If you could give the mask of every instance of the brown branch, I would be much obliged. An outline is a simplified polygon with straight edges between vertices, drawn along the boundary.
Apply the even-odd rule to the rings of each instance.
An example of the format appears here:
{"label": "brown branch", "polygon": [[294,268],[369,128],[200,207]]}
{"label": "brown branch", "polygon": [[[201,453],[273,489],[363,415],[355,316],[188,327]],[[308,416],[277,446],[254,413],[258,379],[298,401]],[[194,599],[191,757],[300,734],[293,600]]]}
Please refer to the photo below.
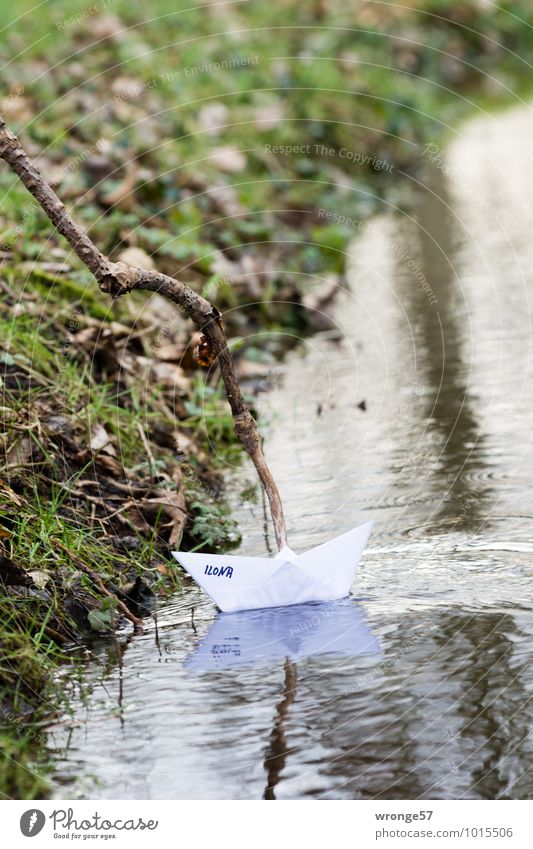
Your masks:
{"label": "brown branch", "polygon": [[182,282],[155,271],[148,271],[119,262],[112,262],[98,250],[87,234],[71,217],[63,204],[35,167],[23,149],[16,135],[12,133],[0,116],[0,156],[18,176],[39,204],[57,230],[67,239],[74,251],[95,277],[102,291],[116,298],[137,289],[157,292],[177,304],[207,339],[217,359],[234,421],[234,430],[253,462],[268,499],[277,543],[279,550],[286,544],[286,531],[280,495],[263,454],[256,423],[246,405],[234,371],[233,362],[219,312],[212,304]]}

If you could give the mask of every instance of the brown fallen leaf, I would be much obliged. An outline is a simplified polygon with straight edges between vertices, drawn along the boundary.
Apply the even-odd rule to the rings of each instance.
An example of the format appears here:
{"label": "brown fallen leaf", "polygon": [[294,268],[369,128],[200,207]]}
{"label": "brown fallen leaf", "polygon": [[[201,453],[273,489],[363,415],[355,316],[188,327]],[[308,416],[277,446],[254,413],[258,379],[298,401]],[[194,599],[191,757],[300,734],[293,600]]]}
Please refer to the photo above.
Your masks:
{"label": "brown fallen leaf", "polygon": [[176,464],[173,468],[171,475],[172,480],[176,483],[179,491],[182,484],[183,474],[180,466]]}
{"label": "brown fallen leaf", "polygon": [[197,118],[200,129],[208,135],[218,135],[228,121],[229,111],[228,106],[221,102],[214,102],[202,107],[199,111]]}
{"label": "brown fallen leaf", "polygon": [[120,479],[127,477],[131,474],[124,467],[117,458],[105,453],[98,453],[95,458],[95,462],[97,466],[109,472],[114,476]]}
{"label": "brown fallen leaf", "polygon": [[237,192],[233,186],[223,185],[215,186],[209,190],[209,198],[215,207],[221,211],[225,216],[232,217],[242,215],[246,213],[246,207],[239,201]]}
{"label": "brown fallen leaf", "polygon": [[74,335],[74,339],[77,344],[81,347],[86,348],[93,346],[89,343],[94,343],[95,340],[98,334],[97,328],[93,326],[83,328]]}
{"label": "brown fallen leaf", "polygon": [[147,532],[156,526],[160,532],[164,529],[169,529],[168,545],[173,546],[178,545],[184,528],[187,517],[185,496],[181,491],[175,492],[160,490],[153,490],[156,494],[152,497],[136,500],[130,509],[129,516],[141,531]]}
{"label": "brown fallen leaf", "polygon": [[158,360],[169,362],[178,362],[182,360],[184,355],[184,349],[182,345],[178,344],[173,344],[169,344],[154,346],[153,351]]}
{"label": "brown fallen leaf", "polygon": [[40,271],[56,276],[68,273],[72,270],[72,266],[67,263],[57,262],[37,262],[25,261],[18,264],[18,268],[26,274],[37,273]]}
{"label": "brown fallen leaf", "polygon": [[[43,429],[47,434],[53,437],[57,437],[63,440],[68,441],[73,439],[74,435],[72,424],[67,415],[57,414],[51,414],[44,410],[40,419]],[[36,404],[38,410],[40,405]]]}
{"label": "brown fallen leaf", "polygon": [[128,265],[138,267],[148,271],[151,271],[155,269],[155,264],[153,259],[143,248],[131,246],[122,250],[118,255],[118,260]]}
{"label": "brown fallen leaf", "polygon": [[131,76],[116,76],[111,85],[111,91],[117,98],[128,99],[133,99],[139,96],[143,89],[142,82],[138,79]]}
{"label": "brown fallen leaf", "polygon": [[91,429],[91,437],[90,446],[92,451],[98,452],[105,448],[106,448],[106,453],[116,456],[116,451],[112,443],[110,436],[103,425],[98,423]]}
{"label": "brown fallen leaf", "polygon": [[262,105],[255,109],[254,115],[255,117],[255,127],[261,132],[266,132],[272,130],[283,120],[284,113],[281,104],[275,102]]}
{"label": "brown fallen leaf", "polygon": [[131,211],[135,203],[135,190],[137,183],[139,171],[139,165],[134,162],[129,165],[126,175],[120,184],[113,190],[101,196],[100,200],[103,205],[111,207],[118,207],[125,211]]}
{"label": "brown fallen leaf", "polygon": [[214,149],[209,157],[209,162],[222,171],[229,173],[235,173],[243,171],[246,166],[246,157],[238,148],[230,146],[225,146]]}
{"label": "brown fallen leaf", "polygon": [[90,17],[86,19],[86,23],[90,31],[92,37],[95,43],[106,38],[123,39],[126,31],[124,24],[120,18],[114,14],[105,12],[101,13],[99,9],[99,14]]}
{"label": "brown fallen leaf", "polygon": [[2,502],[6,501],[19,507],[22,507],[23,503],[22,500],[11,488],[4,480],[0,479],[0,498]]}
{"label": "brown fallen leaf", "polygon": [[3,106],[3,110],[6,115],[6,119],[14,122],[27,123],[33,116],[33,110],[29,99],[21,94],[11,94],[4,99]]}
{"label": "brown fallen leaf", "polygon": [[50,574],[45,571],[36,569],[28,572],[27,574],[31,577],[33,582],[38,589],[43,590],[48,582],[50,578]]}
{"label": "brown fallen leaf", "polygon": [[314,292],[307,293],[302,299],[302,304],[307,311],[307,318],[310,324],[315,330],[320,331],[328,330],[336,327],[335,323],[331,317],[328,310],[332,302],[339,292],[340,280],[337,275],[332,275],[320,281],[319,285]]}
{"label": "brown fallen leaf", "polygon": [[8,449],[6,453],[6,467],[14,467],[26,465],[29,461],[32,455],[32,444],[30,438],[27,436],[22,436],[13,443]]}
{"label": "brown fallen leaf", "polygon": [[185,327],[185,321],[177,306],[158,294],[154,294],[145,301],[138,303],[131,301],[126,302],[128,310],[135,324],[140,321],[145,325],[155,325],[163,329],[162,338],[167,339]]}
{"label": "brown fallen leaf", "polygon": [[190,390],[190,383],[189,379],[186,375],[183,368],[173,363],[165,362],[153,362],[150,367],[149,376],[156,382],[162,383],[170,387],[187,392]]}

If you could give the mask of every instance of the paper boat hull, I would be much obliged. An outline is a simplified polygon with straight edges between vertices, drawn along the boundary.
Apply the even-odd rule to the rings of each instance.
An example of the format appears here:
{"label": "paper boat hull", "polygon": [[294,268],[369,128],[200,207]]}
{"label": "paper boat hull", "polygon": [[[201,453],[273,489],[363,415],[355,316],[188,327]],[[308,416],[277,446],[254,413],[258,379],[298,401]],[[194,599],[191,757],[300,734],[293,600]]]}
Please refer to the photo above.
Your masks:
{"label": "paper boat hull", "polygon": [[208,594],[223,612],[275,607],[312,602],[337,600],[348,595],[360,559],[371,531],[373,523],[369,522],[298,556],[288,548],[284,549],[274,558],[260,558],[235,555],[216,555],[207,553],[171,552],[180,564]]}

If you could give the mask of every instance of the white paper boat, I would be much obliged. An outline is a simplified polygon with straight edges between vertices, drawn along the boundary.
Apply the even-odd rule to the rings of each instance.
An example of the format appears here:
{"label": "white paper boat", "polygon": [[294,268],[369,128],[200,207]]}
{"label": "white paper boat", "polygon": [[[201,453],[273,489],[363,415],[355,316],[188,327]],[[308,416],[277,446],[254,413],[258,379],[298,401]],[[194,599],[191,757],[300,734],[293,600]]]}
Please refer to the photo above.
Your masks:
{"label": "white paper boat", "polygon": [[232,613],[219,613],[208,632],[185,661],[184,667],[197,673],[254,664],[267,663],[287,658],[296,661],[306,657],[329,654],[353,657],[361,655],[382,653],[378,640],[372,633],[363,610],[352,599],[342,599],[337,601],[311,603],[259,610],[251,610]]}
{"label": "white paper boat", "polygon": [[356,569],[372,528],[372,522],[369,522],[298,556],[287,545],[274,558],[265,558],[211,554],[207,553],[171,552],[183,567],[209,595],[223,612],[227,612],[292,605],[313,601],[328,601],[348,596]]}

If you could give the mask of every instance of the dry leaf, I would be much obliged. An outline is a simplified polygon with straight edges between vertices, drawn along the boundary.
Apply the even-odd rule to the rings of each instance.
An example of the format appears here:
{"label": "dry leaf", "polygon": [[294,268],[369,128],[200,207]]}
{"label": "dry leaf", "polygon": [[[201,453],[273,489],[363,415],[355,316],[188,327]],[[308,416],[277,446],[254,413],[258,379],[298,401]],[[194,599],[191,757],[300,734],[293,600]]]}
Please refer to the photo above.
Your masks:
{"label": "dry leaf", "polygon": [[94,342],[97,336],[98,332],[97,328],[92,326],[84,328],[74,335],[74,339],[77,344],[82,347],[88,347],[90,343]]}
{"label": "dry leaf", "polygon": [[117,458],[105,453],[100,453],[95,458],[95,463],[100,467],[111,473],[115,478],[120,479],[128,476],[128,474]]}
{"label": "dry leaf", "polygon": [[235,173],[243,171],[246,166],[246,159],[243,153],[237,148],[229,146],[214,149],[209,158],[209,162],[216,166],[220,170],[229,173]]}
{"label": "dry leaf", "polygon": [[101,202],[105,205],[111,207],[118,207],[125,211],[131,211],[134,205],[135,199],[134,192],[137,184],[139,168],[136,162],[131,163],[123,180],[115,189],[101,196]]}
{"label": "dry leaf", "polygon": [[338,293],[340,284],[339,277],[334,274],[321,280],[320,284],[315,291],[305,294],[302,300],[302,304],[307,311],[307,318],[311,326],[318,331],[330,330],[336,326],[328,312],[328,308]]}
{"label": "dry leaf", "polygon": [[276,103],[266,105],[262,105],[255,110],[255,126],[259,131],[264,132],[274,129],[283,119],[284,114],[281,105]]}
{"label": "dry leaf", "polygon": [[100,13],[88,19],[92,37],[96,43],[100,40],[107,38],[123,38],[125,30],[124,23],[115,15],[111,13]]}
{"label": "dry leaf", "polygon": [[176,344],[165,344],[165,345],[154,346],[154,353],[157,358],[162,361],[172,361],[176,362],[182,360],[184,355],[184,350],[182,345]]}
{"label": "dry leaf", "polygon": [[155,264],[151,256],[146,253],[146,251],[141,248],[132,246],[124,249],[118,254],[118,260],[128,265],[141,268],[148,271],[151,271],[155,269]]}
{"label": "dry leaf", "polygon": [[134,77],[128,76],[118,76],[111,84],[111,90],[116,97],[124,99],[135,99],[143,89],[142,82]]}
{"label": "dry leaf", "polygon": [[107,447],[107,454],[117,455],[114,447],[111,443],[111,438],[102,424],[98,423],[93,428],[91,432],[91,439],[90,446],[92,451],[97,452]]}
{"label": "dry leaf", "polygon": [[210,135],[217,135],[227,122],[229,114],[229,108],[223,103],[219,102],[215,102],[207,105],[200,109],[197,120],[201,130]]}
{"label": "dry leaf", "polygon": [[21,507],[23,503],[21,499],[11,488],[4,480],[0,479],[0,499],[4,500],[5,498],[10,503],[14,504],[19,507]]}
{"label": "dry leaf", "polygon": [[68,273],[72,270],[72,266],[67,263],[47,262],[33,262],[29,261],[25,262],[19,263],[18,268],[27,274],[31,274],[40,271],[57,276]]}
{"label": "dry leaf", "polygon": [[43,590],[48,582],[50,578],[49,573],[41,570],[33,570],[26,573],[31,577],[34,584],[39,590]]}
{"label": "dry leaf", "polygon": [[157,524],[158,530],[170,529],[168,542],[171,547],[179,543],[187,517],[185,498],[183,492],[174,492],[157,490],[154,497],[136,500],[129,513],[131,519],[141,531],[147,532]]}
{"label": "dry leaf", "polygon": [[29,99],[20,94],[12,94],[3,99],[3,110],[6,116],[6,121],[25,123],[29,122],[33,116],[33,111]]}
{"label": "dry leaf", "polygon": [[179,366],[175,364],[166,362],[155,362],[151,364],[150,373],[150,378],[173,388],[182,390],[186,392],[190,391],[190,382],[183,369]]}
{"label": "dry leaf", "polygon": [[245,214],[247,208],[239,201],[237,192],[233,186],[224,185],[214,186],[209,192],[210,199],[217,208],[225,215],[229,217],[234,217]]}
{"label": "dry leaf", "polygon": [[32,453],[32,447],[30,438],[27,436],[23,436],[10,446],[10,447],[6,453],[6,464],[8,467],[21,466],[27,464],[31,457]]}

